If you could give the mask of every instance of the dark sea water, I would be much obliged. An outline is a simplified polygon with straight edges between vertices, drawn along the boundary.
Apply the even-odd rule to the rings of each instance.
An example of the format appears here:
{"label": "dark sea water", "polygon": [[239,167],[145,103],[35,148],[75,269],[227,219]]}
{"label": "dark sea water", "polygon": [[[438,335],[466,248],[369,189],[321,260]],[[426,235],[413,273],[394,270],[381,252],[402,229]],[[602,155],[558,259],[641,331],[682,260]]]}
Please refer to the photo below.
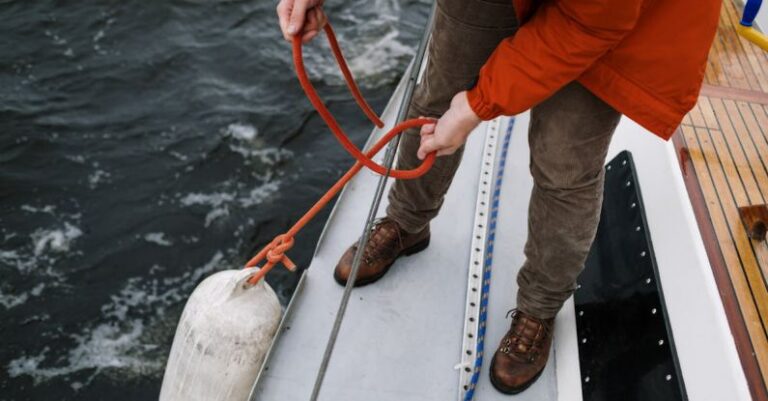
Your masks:
{"label": "dark sea water", "polygon": [[[260,247],[290,226],[352,163],[308,104],[292,72],[289,46],[278,33],[273,1],[0,1],[0,400],[154,400],[158,395],[165,361],[184,302],[197,283],[214,271],[239,267]],[[329,0],[326,7],[352,68],[374,108],[381,111],[412,56],[428,12],[427,1],[387,0]],[[371,127],[349,98],[322,37],[305,52],[311,77],[356,143],[363,144]],[[289,255],[306,267],[328,210],[297,236],[297,245]],[[293,275],[277,268],[267,277],[285,304],[296,282]]]}

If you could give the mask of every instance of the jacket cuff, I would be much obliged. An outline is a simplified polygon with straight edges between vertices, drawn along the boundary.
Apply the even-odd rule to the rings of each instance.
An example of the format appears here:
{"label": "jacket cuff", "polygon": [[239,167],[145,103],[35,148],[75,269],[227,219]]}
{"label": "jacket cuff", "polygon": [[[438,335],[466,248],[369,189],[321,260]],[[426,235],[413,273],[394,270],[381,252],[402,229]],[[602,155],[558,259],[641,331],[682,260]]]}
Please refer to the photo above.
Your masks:
{"label": "jacket cuff", "polygon": [[480,89],[480,85],[476,85],[475,87],[467,92],[467,98],[470,107],[477,116],[482,120],[491,120],[503,114],[486,101]]}

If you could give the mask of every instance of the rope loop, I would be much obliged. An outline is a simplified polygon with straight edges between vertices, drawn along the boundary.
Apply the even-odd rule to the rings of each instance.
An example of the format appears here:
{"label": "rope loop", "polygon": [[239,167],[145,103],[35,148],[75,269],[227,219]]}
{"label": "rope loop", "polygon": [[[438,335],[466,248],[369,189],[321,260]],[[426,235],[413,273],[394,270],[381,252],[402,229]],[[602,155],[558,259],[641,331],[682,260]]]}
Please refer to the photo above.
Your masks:
{"label": "rope loop", "polygon": [[[293,59],[298,79],[309,100],[340,143],[358,162],[340,179],[285,233],[277,236],[246,264],[246,268],[253,268],[266,259],[266,263],[248,279],[248,283],[255,284],[267,274],[275,265],[280,264],[293,271],[297,265],[285,254],[294,244],[294,235],[310,221],[354,176],[363,166],[381,175],[387,175],[397,179],[414,179],[426,174],[435,162],[436,152],[430,153],[418,167],[410,170],[399,170],[380,165],[372,159],[389,141],[407,129],[420,127],[426,124],[434,123],[433,119],[425,118],[409,119],[394,126],[365,153],[354,145],[322,101],[311,83],[304,66],[300,33],[292,38]],[[383,128],[384,124],[363,97],[347,65],[330,24],[326,24],[324,30],[337,63],[352,95],[363,112],[377,127]]]}

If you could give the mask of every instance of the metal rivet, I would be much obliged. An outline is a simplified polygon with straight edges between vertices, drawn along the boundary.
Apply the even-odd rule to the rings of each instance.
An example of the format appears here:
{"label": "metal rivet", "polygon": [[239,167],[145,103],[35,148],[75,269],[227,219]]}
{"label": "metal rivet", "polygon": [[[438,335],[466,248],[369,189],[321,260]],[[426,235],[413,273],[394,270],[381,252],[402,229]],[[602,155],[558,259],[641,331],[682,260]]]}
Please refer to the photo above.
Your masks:
{"label": "metal rivet", "polygon": [[611,170],[612,166],[610,165],[609,164],[606,168],[607,170]]}
{"label": "metal rivet", "polygon": [[631,205],[631,208],[635,208],[637,205],[634,201]]}
{"label": "metal rivet", "polygon": [[635,230],[635,231],[639,232],[641,229],[640,225],[639,227],[638,225]]}
{"label": "metal rivet", "polygon": [[651,313],[655,315],[657,313],[657,309],[655,308],[654,307],[651,311]]}
{"label": "metal rivet", "polygon": [[625,185],[627,187],[631,186],[631,181],[627,181]]}
{"label": "metal rivet", "polygon": [[590,380],[590,377],[588,376],[584,378],[584,380],[587,384]]}
{"label": "metal rivet", "polygon": [[627,164],[627,160],[623,160],[622,163],[622,165],[626,165]]}
{"label": "metal rivet", "polygon": [[664,340],[662,339],[661,338],[658,342],[658,345],[661,346],[664,344]]}
{"label": "metal rivet", "polygon": [[587,339],[585,338],[584,339],[583,337],[582,342],[584,345],[587,341]]}
{"label": "metal rivet", "polygon": [[584,311],[579,311],[579,316],[583,316],[584,315]]}
{"label": "metal rivet", "polygon": [[647,255],[646,251],[642,251],[640,254],[641,257],[645,257]]}
{"label": "metal rivet", "polygon": [[646,284],[650,284],[651,283],[651,279],[649,278],[648,278],[645,280]]}
{"label": "metal rivet", "polygon": [[667,376],[666,374],[666,379],[667,381],[671,381],[672,377],[669,373]]}
{"label": "metal rivet", "polygon": [[581,285],[579,284],[577,284],[576,288],[577,290],[581,288]]}

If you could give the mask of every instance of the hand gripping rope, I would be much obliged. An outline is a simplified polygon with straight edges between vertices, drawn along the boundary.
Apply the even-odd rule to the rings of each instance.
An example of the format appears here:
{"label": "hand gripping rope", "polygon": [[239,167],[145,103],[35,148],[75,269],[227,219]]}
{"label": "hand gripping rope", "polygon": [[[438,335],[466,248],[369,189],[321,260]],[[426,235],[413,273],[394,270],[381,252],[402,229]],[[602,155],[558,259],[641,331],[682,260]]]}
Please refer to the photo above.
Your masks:
{"label": "hand gripping rope", "polygon": [[[267,274],[276,264],[281,263],[290,270],[295,270],[296,266],[285,253],[294,245],[294,235],[300,231],[364,166],[382,176],[387,174],[397,179],[413,179],[424,175],[433,165],[436,157],[435,153],[430,153],[418,168],[409,170],[388,169],[370,159],[375,155],[392,139],[405,130],[435,122],[431,119],[423,118],[406,120],[398,124],[389,131],[364,154],[353,144],[321,100],[309,79],[304,67],[301,37],[298,35],[293,37],[292,45],[293,53],[293,60],[299,81],[311,103],[342,145],[357,161],[287,232],[277,236],[246,264],[246,268],[254,267],[266,259],[266,263],[247,280],[251,284],[255,284]],[[360,92],[342,54],[330,24],[326,24],[324,29],[335,58],[350,91],[361,109],[377,127],[382,128],[384,124],[367,103]]]}

